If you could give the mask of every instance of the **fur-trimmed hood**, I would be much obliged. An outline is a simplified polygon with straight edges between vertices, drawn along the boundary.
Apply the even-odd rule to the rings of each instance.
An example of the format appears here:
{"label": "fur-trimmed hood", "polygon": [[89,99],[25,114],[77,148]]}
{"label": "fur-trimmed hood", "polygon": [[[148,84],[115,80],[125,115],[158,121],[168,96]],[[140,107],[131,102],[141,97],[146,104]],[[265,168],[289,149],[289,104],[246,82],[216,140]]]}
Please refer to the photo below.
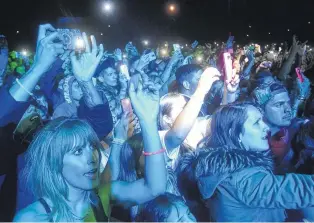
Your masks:
{"label": "fur-trimmed hood", "polygon": [[198,186],[203,199],[207,199],[211,197],[220,183],[230,176],[232,174],[243,170],[249,168],[254,168],[259,167],[271,171],[273,170],[273,160],[269,152],[264,152],[248,151],[241,149],[235,149],[228,147],[219,147],[217,148],[210,148],[202,149],[198,154],[197,158],[198,160],[195,171],[195,176],[198,181]]}

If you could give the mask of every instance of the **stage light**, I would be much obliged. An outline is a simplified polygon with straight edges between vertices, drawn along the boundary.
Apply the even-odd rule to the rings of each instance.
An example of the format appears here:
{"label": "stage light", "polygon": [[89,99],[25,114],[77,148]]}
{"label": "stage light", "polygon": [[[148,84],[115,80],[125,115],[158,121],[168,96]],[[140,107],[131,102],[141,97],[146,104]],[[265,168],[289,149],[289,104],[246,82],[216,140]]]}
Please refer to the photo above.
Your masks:
{"label": "stage light", "polygon": [[163,56],[167,55],[167,50],[166,49],[162,49],[161,52],[161,53]]}
{"label": "stage light", "polygon": [[312,24],[311,23],[309,20],[308,24]]}
{"label": "stage light", "polygon": [[106,2],[103,7],[104,11],[109,12],[113,11],[112,10],[112,4],[108,2]]}
{"label": "stage light", "polygon": [[188,44],[186,44],[186,47],[188,47]]}
{"label": "stage light", "polygon": [[108,28],[112,27],[110,26],[112,25],[108,25]]}
{"label": "stage light", "polygon": [[287,29],[288,32],[290,32],[290,29]]}
{"label": "stage light", "polygon": [[101,33],[101,36],[103,36],[103,33]]}
{"label": "stage light", "polygon": [[268,34],[271,35],[270,31]]}
{"label": "stage light", "polygon": [[125,54],[123,54],[123,58],[127,58],[127,55]]}
{"label": "stage light", "polygon": [[22,53],[23,56],[27,56],[28,52],[27,54],[27,50],[23,50]]}
{"label": "stage light", "polygon": [[245,36],[249,37],[249,34],[248,34]]}
{"label": "stage light", "polygon": [[165,6],[165,11],[166,11],[168,15],[173,16],[177,15],[179,11],[179,6],[178,4],[174,2],[169,2],[171,3],[167,3]]}
{"label": "stage light", "polygon": [[197,59],[198,62],[202,62],[203,58],[200,56],[198,56]]}
{"label": "stage light", "polygon": [[166,47],[168,47],[168,44],[163,45]]}
{"label": "stage light", "polygon": [[174,12],[176,9],[175,5],[171,4],[170,6],[169,4],[169,10],[172,12]]}
{"label": "stage light", "polygon": [[149,41],[148,40],[144,40],[143,43],[146,47],[149,43]]}
{"label": "stage light", "polygon": [[252,28],[251,24],[250,26],[249,24],[249,28]]}
{"label": "stage light", "polygon": [[17,34],[19,34],[19,31],[16,31]]}

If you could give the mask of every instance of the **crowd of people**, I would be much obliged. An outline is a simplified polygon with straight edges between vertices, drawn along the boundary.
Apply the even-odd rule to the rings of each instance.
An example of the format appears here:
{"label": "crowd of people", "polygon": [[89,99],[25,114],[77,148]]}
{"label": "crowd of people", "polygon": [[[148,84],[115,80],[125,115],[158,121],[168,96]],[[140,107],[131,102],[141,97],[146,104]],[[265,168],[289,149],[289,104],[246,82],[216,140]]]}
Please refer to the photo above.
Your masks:
{"label": "crowd of people", "polygon": [[132,222],[199,222],[220,221],[255,222],[314,221],[314,171],[313,167],[314,147],[314,104],[309,76],[314,62],[312,50],[293,35],[291,47],[286,44],[274,44],[263,47],[250,43],[244,46],[235,45],[232,35],[224,44],[208,43],[202,46],[194,42],[191,47],[182,47],[177,44],[164,44],[154,49],[145,49],[142,54],[130,41],[123,50],[117,49],[112,53],[107,52],[102,44],[97,45],[95,37],[82,32],[80,49],[68,49],[60,32],[49,24],[40,25],[34,58],[29,59],[9,52],[7,41],[1,41],[0,58],[0,127],[1,154],[0,159],[0,220],[23,222],[115,221]]}

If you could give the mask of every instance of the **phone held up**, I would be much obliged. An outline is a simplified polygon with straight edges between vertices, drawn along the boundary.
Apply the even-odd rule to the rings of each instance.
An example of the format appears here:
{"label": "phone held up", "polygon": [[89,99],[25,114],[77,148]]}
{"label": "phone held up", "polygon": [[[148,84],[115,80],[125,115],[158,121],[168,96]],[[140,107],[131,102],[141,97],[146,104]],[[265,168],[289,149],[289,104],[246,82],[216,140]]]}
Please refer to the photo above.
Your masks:
{"label": "phone held up", "polygon": [[299,79],[302,84],[304,81],[301,69],[298,67],[296,68],[295,69],[297,76],[298,80]]}
{"label": "phone held up", "polygon": [[122,108],[124,113],[128,113],[132,114],[133,112],[133,111],[130,99],[129,98],[125,98],[121,100],[121,102]]}
{"label": "phone held up", "polygon": [[[84,47],[84,42],[83,40],[81,31],[77,29],[57,29],[57,31],[59,34],[59,39],[56,41],[61,43],[64,45],[64,49],[67,50],[76,51],[80,51],[84,50],[85,46]],[[49,31],[47,31],[46,35],[48,36],[51,32]]]}

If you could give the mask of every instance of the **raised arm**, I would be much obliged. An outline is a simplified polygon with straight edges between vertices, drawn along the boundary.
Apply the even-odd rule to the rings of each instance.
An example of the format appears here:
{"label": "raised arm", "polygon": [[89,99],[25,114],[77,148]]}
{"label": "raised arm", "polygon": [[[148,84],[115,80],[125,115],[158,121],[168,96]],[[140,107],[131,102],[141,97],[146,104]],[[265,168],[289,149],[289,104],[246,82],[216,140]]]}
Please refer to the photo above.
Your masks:
{"label": "raised arm", "polygon": [[240,173],[240,179],[237,185],[237,197],[248,206],[253,208],[255,207],[270,208],[297,209],[309,207],[314,205],[314,180],[313,175],[289,174],[283,175],[285,176],[274,175],[270,172],[262,171],[254,171],[249,172],[249,175],[247,171]]}
{"label": "raised arm", "polygon": [[[16,82],[10,89],[10,93],[15,100],[20,102],[27,101],[32,92],[39,80],[45,72],[47,72],[56,59],[58,55],[64,53],[63,44],[52,42],[58,37],[58,32],[55,32],[55,29],[49,24],[39,26],[39,32],[38,36],[36,53],[35,58],[34,64],[30,70],[23,77],[16,81]],[[52,32],[49,36],[46,36],[46,33],[48,30]]]}
{"label": "raised arm", "polygon": [[98,50],[95,37],[91,36],[92,47],[91,48],[86,34],[87,33],[83,33],[83,38],[85,45],[85,52],[78,57],[73,51],[71,54],[71,59],[73,70],[74,75],[79,83],[83,92],[84,101],[87,106],[91,108],[104,103],[101,98],[101,97],[92,82],[92,78],[103,55],[104,51],[103,45],[101,43]]}
{"label": "raised arm", "polygon": [[283,81],[287,79],[290,72],[296,56],[298,54],[296,53],[301,53],[301,52],[304,47],[306,43],[306,42],[302,44],[301,45],[299,41],[297,41],[297,36],[293,36],[293,45],[292,45],[290,53],[287,60],[284,63],[278,75],[279,79]]}
{"label": "raised arm", "polygon": [[219,71],[215,68],[209,68],[204,71],[199,81],[198,86],[195,92],[189,101],[186,105],[183,110],[176,119],[171,129],[166,133],[165,138],[165,144],[169,153],[173,149],[177,147],[182,144],[192,128],[198,116],[200,111],[203,104],[204,99],[206,95],[211,88],[213,83],[219,80],[220,75]]}
{"label": "raised arm", "polygon": [[131,183],[116,181],[111,184],[111,200],[113,200],[124,205],[135,205],[144,203],[153,199],[159,195],[164,193],[166,189],[167,176],[166,175],[166,165],[164,157],[164,150],[161,146],[157,125],[157,120],[159,109],[159,95],[158,90],[151,85],[144,89],[141,80],[136,90],[133,82],[130,83],[129,93],[133,107],[139,119],[142,131],[144,144],[145,168],[145,178]]}

